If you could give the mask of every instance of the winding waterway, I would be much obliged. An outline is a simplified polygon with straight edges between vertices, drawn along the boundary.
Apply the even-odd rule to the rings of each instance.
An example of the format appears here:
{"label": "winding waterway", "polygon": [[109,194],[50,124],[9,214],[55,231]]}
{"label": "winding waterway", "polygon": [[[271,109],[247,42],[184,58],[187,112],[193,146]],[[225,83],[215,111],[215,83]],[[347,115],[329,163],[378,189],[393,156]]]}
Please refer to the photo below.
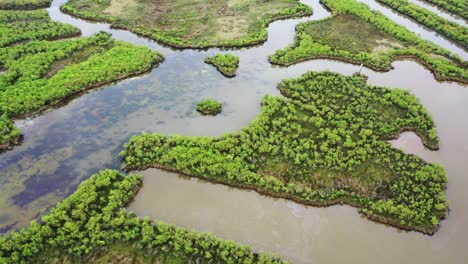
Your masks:
{"label": "winding waterway", "polygon": [[[216,136],[237,130],[248,124],[259,112],[261,98],[266,94],[278,95],[276,85],[281,79],[297,77],[310,70],[318,71],[327,70],[349,75],[357,71],[358,66],[327,60],[314,60],[285,68],[269,65],[267,56],[293,42],[295,24],[307,20],[324,18],[330,15],[316,0],[303,1],[314,7],[313,17],[274,22],[269,27],[269,40],[261,46],[229,51],[241,57],[237,78],[225,78],[211,66],[202,62],[205,57],[217,53],[220,49],[198,50],[172,50],[126,31],[110,30],[108,25],[91,23],[69,17],[61,13],[58,8],[65,0],[57,0],[49,10],[52,19],[72,24],[80,28],[86,36],[101,30],[109,31],[118,39],[150,47],[164,53],[166,61],[148,74],[86,93],[55,110],[50,111],[38,117],[16,122],[26,136],[22,145],[0,155],[0,228],[7,229],[24,226],[73,191],[79,182],[102,168],[120,168],[118,153],[129,137],[142,131],[172,134]],[[468,211],[466,207],[468,183],[468,137],[468,88],[455,83],[435,81],[432,74],[414,61],[400,61],[393,63],[395,69],[386,73],[377,73],[365,68],[361,71],[368,76],[370,84],[408,88],[419,98],[433,116],[441,139],[440,150],[435,152],[424,149],[416,136],[406,133],[390,144],[430,161],[441,162],[449,176],[448,194],[451,212],[439,231],[432,237],[413,232],[402,232],[360,217],[356,209],[348,206],[336,206],[325,208],[306,207],[286,200],[274,199],[252,192],[209,183],[154,169],[145,171],[144,186],[129,209],[142,216],[146,215],[188,228],[213,232],[222,237],[249,244],[257,250],[280,253],[286,260],[300,263],[467,263],[468,253],[465,249],[468,236]],[[194,111],[195,103],[206,96],[223,102],[225,111],[216,117],[202,117]],[[432,41],[445,40],[435,35],[423,36]],[[409,23],[410,31],[427,30]],[[442,46],[456,53],[457,46]],[[401,17],[385,9],[383,13]]]}

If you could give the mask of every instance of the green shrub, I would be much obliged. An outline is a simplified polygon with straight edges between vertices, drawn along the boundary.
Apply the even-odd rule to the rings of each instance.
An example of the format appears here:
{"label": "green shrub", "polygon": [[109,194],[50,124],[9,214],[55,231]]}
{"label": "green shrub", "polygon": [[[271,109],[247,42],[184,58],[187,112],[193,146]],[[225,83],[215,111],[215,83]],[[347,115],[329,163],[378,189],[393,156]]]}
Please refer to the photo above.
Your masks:
{"label": "green shrub", "polygon": [[222,74],[228,77],[234,77],[236,74],[237,69],[239,65],[239,59],[237,56],[230,54],[217,54],[214,56],[205,58],[205,63],[211,64],[215,66]]}
{"label": "green shrub", "polygon": [[[378,12],[374,12],[366,5],[355,0],[321,0],[333,13],[333,16],[323,20],[302,23],[297,26],[295,40],[293,45],[282,50],[278,50],[268,58],[272,64],[289,65],[310,59],[327,58],[342,60],[351,63],[362,64],[375,70],[386,71],[391,70],[391,62],[399,58],[414,58],[430,69],[438,80],[450,80],[464,82],[468,82],[468,69],[465,61],[458,56],[452,54],[447,50],[423,40],[414,33],[390,20]],[[315,39],[309,34],[308,30],[316,24],[322,24],[327,23],[331,20],[339,21],[336,17],[344,15],[353,16],[369,24],[376,30],[397,40],[401,44],[388,47],[383,51],[373,50],[369,51],[353,52],[350,48],[344,47],[337,47],[334,42],[328,42],[321,38]],[[368,32],[354,31],[351,30],[347,31],[342,31],[343,38],[361,38]],[[340,25],[336,25],[337,29],[342,27]]]}
{"label": "green shrub", "polygon": [[0,11],[0,65],[7,71],[0,75],[0,114],[2,118],[0,124],[0,149],[10,148],[12,144],[19,143],[19,130],[14,128],[12,122],[7,117],[15,118],[20,117],[43,110],[78,92],[147,71],[162,60],[162,55],[147,48],[134,45],[112,39],[110,34],[101,32],[91,37],[83,38],[77,38],[55,41],[50,40],[71,36],[81,33],[78,29],[70,25],[50,21],[46,10],[22,11]]}
{"label": "green shrub", "polygon": [[196,110],[205,115],[215,115],[219,114],[222,110],[222,106],[221,103],[211,99],[205,99],[205,100],[198,102]]}

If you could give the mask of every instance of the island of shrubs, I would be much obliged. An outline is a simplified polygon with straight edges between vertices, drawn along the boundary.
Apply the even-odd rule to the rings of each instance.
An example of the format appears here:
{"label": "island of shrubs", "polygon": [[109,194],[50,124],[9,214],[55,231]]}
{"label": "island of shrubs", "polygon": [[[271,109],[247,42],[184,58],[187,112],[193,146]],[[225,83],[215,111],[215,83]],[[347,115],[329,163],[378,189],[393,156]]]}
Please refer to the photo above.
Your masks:
{"label": "island of shrubs", "polygon": [[202,233],[188,230],[161,222],[152,222],[148,218],[142,219],[131,212],[127,212],[125,207],[133,198],[141,186],[142,180],[141,176],[135,175],[126,176],[116,170],[103,170],[81,183],[75,192],[51,210],[49,214],[42,216],[40,221],[32,221],[29,226],[18,231],[9,233],[0,238],[0,263],[62,263],[66,260],[72,263],[89,263],[96,260],[96,256],[113,254],[116,260],[129,255],[134,255],[145,263],[249,263],[278,264],[283,263],[279,258],[253,252],[250,248],[228,240],[224,240],[209,233]]}
{"label": "island of shrubs", "polygon": [[[468,70],[467,63],[458,56],[452,54],[447,50],[421,39],[414,33],[390,20],[378,12],[374,12],[366,5],[355,0],[322,0],[321,2],[333,12],[333,16],[323,20],[302,23],[297,26],[295,40],[293,46],[278,51],[269,57],[271,64],[288,65],[311,59],[325,58],[342,60],[349,63],[362,64],[377,71],[387,71],[392,68],[391,62],[400,58],[409,58],[417,60],[433,72],[436,79],[441,80],[450,80],[468,83]],[[330,35],[340,36],[332,39]],[[352,45],[360,42],[361,46]]]}
{"label": "island of shrubs", "polygon": [[406,154],[392,147],[386,140],[395,137],[402,131],[413,131],[420,136],[427,148],[438,149],[438,139],[431,117],[415,97],[404,90],[379,87],[367,85],[363,76],[348,77],[327,72],[318,73],[310,72],[297,79],[284,80],[279,85],[280,91],[286,98],[266,96],[263,100],[261,113],[249,126],[236,133],[230,133],[218,138],[179,136],[167,136],[159,134],[143,134],[132,137],[121,153],[124,170],[142,169],[155,167],[173,171],[219,183],[250,189],[272,196],[286,198],[309,205],[323,206],[345,203],[361,208],[361,212],[371,219],[407,230],[415,230],[432,235],[439,227],[439,221],[446,216],[448,205],[445,194],[447,178],[441,165],[428,163],[413,155]]}
{"label": "island of shrubs", "polygon": [[197,105],[197,111],[203,114],[204,115],[215,115],[219,114],[222,110],[222,104],[212,99],[206,99],[202,101],[200,101]]}
{"label": "island of shrubs", "polygon": [[205,58],[205,63],[214,65],[222,74],[228,77],[234,77],[236,74],[237,69],[239,65],[239,59],[237,56],[230,54],[217,54],[214,56]]}
{"label": "island of shrubs", "polygon": [[112,39],[110,34],[102,32],[90,37],[69,39],[58,41],[50,41],[80,34],[80,30],[70,25],[50,21],[46,10],[20,11],[10,11],[0,10],[0,65],[5,71],[0,77],[0,149],[8,149],[19,142],[20,137],[10,118],[17,118],[36,113],[58,103],[62,100],[81,91],[118,80],[150,70],[154,65],[162,61],[162,55],[145,47],[141,47]]}

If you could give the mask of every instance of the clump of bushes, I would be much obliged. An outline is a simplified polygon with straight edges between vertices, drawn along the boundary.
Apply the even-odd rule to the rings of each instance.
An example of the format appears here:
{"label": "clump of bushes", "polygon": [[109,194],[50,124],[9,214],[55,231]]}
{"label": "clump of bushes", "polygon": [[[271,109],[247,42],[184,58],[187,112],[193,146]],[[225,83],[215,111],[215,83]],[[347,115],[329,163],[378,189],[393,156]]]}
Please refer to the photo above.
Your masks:
{"label": "clump of bushes", "polygon": [[212,99],[206,99],[202,101],[200,101],[197,105],[197,111],[205,115],[215,115],[219,114],[222,110],[222,104]]}
{"label": "clump of bushes", "polygon": [[50,41],[80,34],[80,30],[70,25],[51,21],[45,10],[19,11],[0,11],[0,63],[5,71],[0,77],[0,116],[2,116],[0,124],[0,144],[2,149],[8,148],[19,141],[18,129],[14,129],[10,118],[22,117],[32,113],[38,112],[59,102],[65,98],[83,90],[88,89],[150,70],[154,65],[162,61],[162,56],[158,53],[146,48],[119,41],[112,39],[109,33],[101,32],[91,37],[69,39],[58,41]]}
{"label": "clump of bushes", "polygon": [[15,127],[12,121],[6,114],[2,114],[1,116],[0,114],[0,151],[3,150],[9,149],[14,145],[18,144],[21,138],[21,133],[19,129]]}
{"label": "clump of bushes", "polygon": [[239,65],[239,59],[237,56],[230,54],[217,54],[214,56],[205,58],[205,63],[211,64],[215,66],[222,74],[228,77],[234,77],[236,74],[237,69]]}

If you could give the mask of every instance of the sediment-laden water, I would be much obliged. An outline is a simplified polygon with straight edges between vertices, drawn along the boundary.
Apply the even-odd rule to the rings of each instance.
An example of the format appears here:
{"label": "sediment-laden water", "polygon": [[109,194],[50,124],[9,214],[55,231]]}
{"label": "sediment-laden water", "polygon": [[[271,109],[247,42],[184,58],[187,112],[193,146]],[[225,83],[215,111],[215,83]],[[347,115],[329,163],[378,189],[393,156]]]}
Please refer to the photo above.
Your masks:
{"label": "sediment-laden water", "polygon": [[[65,0],[55,1],[49,11],[52,19],[72,24],[82,29],[84,35],[91,35],[100,30],[110,31],[116,38],[140,45],[145,45],[162,52],[166,58],[165,62],[148,74],[91,91],[72,100],[67,104],[35,118],[17,121],[25,135],[24,144],[0,155],[0,227],[5,230],[23,226],[72,192],[80,182],[91,174],[103,168],[120,168],[118,153],[129,137],[142,131],[172,134],[217,136],[237,130],[248,124],[259,112],[261,98],[266,94],[279,95],[275,85],[283,78],[297,77],[310,70],[317,71],[328,70],[348,75],[357,71],[359,66],[328,60],[314,60],[285,68],[269,65],[267,56],[293,42],[295,24],[312,19],[320,19],[331,15],[316,1],[308,0],[304,2],[314,7],[313,17],[274,22],[269,26],[269,40],[259,47],[229,50],[241,58],[237,77],[230,79],[224,77],[213,67],[202,62],[205,57],[217,53],[220,49],[198,50],[172,50],[126,31],[110,30],[108,25],[91,23],[69,17],[61,13],[58,8]],[[468,235],[468,213],[465,202],[468,198],[468,161],[468,121],[468,88],[455,83],[435,81],[432,74],[414,61],[400,61],[393,63],[395,69],[386,73],[377,73],[365,68],[361,72],[367,75],[371,84],[410,89],[419,98],[433,116],[441,139],[440,150],[435,152],[425,150],[417,137],[410,133],[405,133],[391,144],[430,161],[439,162],[446,168],[449,178],[448,194],[451,211],[440,230],[432,237],[413,232],[402,232],[360,217],[356,209],[348,206],[335,206],[327,208],[306,207],[286,200],[274,199],[252,192],[209,183],[154,169],[141,172],[145,176],[143,188],[129,208],[142,216],[146,215],[185,227],[215,233],[221,237],[252,245],[255,249],[280,253],[286,260],[301,263],[466,263],[468,253],[465,249]],[[383,7],[382,12],[430,40],[454,52],[465,52],[446,40]],[[209,97],[223,102],[223,113],[215,117],[204,117],[195,112],[196,101]],[[381,7],[370,0],[362,0],[373,6]],[[427,31],[433,35],[422,34]]]}

